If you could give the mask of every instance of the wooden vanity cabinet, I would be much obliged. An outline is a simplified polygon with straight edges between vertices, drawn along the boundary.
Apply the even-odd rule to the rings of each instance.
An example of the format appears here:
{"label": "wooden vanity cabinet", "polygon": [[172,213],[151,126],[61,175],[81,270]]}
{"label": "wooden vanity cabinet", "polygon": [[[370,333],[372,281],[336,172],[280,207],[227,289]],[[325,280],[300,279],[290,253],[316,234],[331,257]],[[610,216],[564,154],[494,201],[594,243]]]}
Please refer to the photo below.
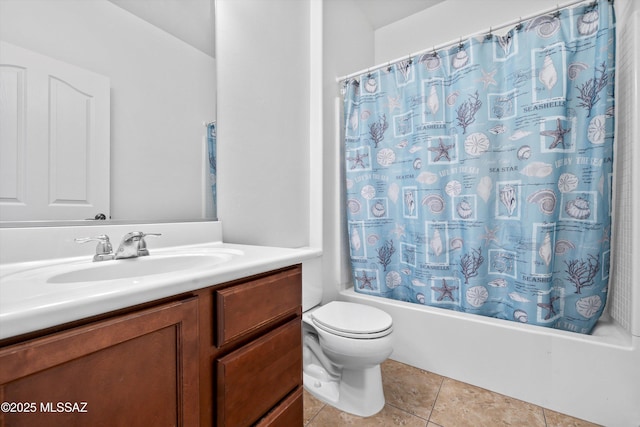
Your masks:
{"label": "wooden vanity cabinet", "polygon": [[297,265],[176,296],[170,299],[135,307],[34,334],[17,343],[15,339],[0,349],[0,402],[13,402],[15,412],[0,411],[0,426],[128,426],[239,427],[252,425],[289,427],[302,425],[301,266]]}
{"label": "wooden vanity cabinet", "polygon": [[201,426],[238,427],[253,425],[270,426],[301,426],[303,422],[302,397],[301,297],[301,266],[296,266],[234,282],[199,293],[201,346]]}
{"label": "wooden vanity cabinet", "polygon": [[194,362],[198,356],[198,344],[197,299],[192,297],[84,325],[0,349],[0,401],[11,403],[0,412],[0,425],[13,427],[62,426],[198,426],[198,366]]}

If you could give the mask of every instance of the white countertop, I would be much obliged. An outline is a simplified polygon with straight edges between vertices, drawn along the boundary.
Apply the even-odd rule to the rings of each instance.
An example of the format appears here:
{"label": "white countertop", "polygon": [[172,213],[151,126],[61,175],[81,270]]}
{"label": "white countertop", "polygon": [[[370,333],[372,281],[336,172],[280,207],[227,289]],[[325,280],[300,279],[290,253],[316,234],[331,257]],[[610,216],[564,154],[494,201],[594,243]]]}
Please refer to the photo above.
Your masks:
{"label": "white countertop", "polygon": [[[91,256],[86,256],[1,264],[0,269],[0,339],[6,338],[131,306],[164,298],[303,262],[321,256],[321,250],[313,248],[303,248],[297,249],[230,244],[217,242],[152,249],[149,257],[180,251],[186,252],[195,251],[219,250],[235,253],[229,260],[203,268],[182,270],[175,273],[138,277],[133,285],[130,280],[99,280],[90,282],[54,283],[32,279],[37,272],[70,263],[85,265],[92,262]],[[129,262],[129,260],[102,261],[105,262]]]}

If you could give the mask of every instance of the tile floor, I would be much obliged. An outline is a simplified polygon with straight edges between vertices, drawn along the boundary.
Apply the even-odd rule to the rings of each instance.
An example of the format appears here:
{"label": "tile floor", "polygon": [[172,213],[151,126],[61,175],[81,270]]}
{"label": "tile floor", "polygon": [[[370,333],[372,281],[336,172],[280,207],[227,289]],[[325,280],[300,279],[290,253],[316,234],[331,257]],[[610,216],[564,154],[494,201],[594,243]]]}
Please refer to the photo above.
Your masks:
{"label": "tile floor", "polygon": [[382,365],[382,375],[386,404],[382,411],[372,417],[362,418],[342,412],[316,399],[305,390],[304,395],[304,418],[306,427],[372,426],[445,427],[521,426],[526,427],[579,427],[596,426],[591,423],[567,416],[544,408],[438,375],[391,360],[386,360]]}

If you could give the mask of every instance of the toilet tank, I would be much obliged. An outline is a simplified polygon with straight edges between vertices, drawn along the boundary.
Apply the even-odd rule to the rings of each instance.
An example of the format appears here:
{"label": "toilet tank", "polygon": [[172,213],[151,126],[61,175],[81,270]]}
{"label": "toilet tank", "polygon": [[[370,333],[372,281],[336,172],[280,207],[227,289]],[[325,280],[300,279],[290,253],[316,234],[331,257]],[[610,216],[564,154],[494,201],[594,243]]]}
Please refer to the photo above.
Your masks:
{"label": "toilet tank", "polygon": [[320,304],[322,300],[322,273],[319,268],[313,268],[313,266],[309,266],[310,268],[306,264],[303,266],[302,281],[302,310],[304,312]]}

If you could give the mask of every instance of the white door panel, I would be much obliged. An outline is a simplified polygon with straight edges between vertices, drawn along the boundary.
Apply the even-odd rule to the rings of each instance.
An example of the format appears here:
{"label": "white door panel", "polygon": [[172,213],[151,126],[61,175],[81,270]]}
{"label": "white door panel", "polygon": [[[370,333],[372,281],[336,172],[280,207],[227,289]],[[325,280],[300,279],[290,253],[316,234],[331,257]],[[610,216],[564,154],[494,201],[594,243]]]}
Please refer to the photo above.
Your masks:
{"label": "white door panel", "polygon": [[98,213],[109,215],[110,135],[110,83],[108,78],[92,72],[4,42],[0,43],[0,221],[48,220],[79,220],[93,217]]}

